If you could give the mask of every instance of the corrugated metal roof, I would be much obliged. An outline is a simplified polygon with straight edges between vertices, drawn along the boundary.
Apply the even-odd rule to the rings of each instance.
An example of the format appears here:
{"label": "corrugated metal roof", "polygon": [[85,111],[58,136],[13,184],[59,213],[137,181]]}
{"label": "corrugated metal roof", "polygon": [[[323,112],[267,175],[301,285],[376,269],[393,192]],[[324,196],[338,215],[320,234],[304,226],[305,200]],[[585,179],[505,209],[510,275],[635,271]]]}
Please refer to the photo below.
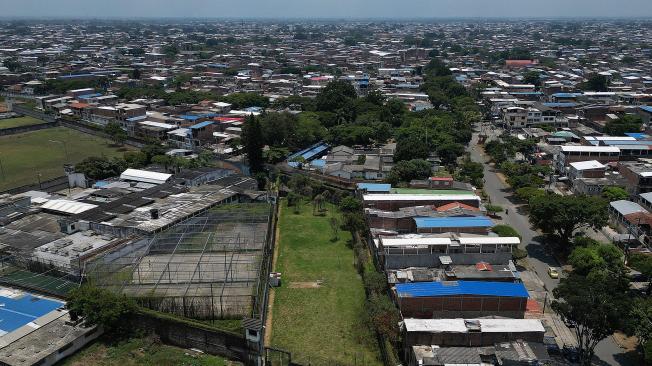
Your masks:
{"label": "corrugated metal roof", "polygon": [[405,318],[404,322],[407,332],[425,332],[438,333],[442,332],[455,333],[467,333],[469,328],[465,325],[468,323],[479,323],[481,332],[489,333],[510,332],[545,332],[545,328],[539,319],[464,319],[460,318],[452,319],[423,319]]}
{"label": "corrugated metal roof", "polygon": [[50,200],[43,204],[41,207],[48,210],[53,211],[69,214],[77,214],[97,207],[97,205],[90,204],[86,203],[61,199],[63,200]]}
{"label": "corrugated metal roof", "polygon": [[404,283],[396,284],[396,290],[399,297],[431,297],[448,296],[467,295],[490,296],[513,297],[521,297],[526,298],[529,296],[525,286],[521,283],[497,282],[475,281],[436,281],[434,282]]}
{"label": "corrugated metal roof", "polygon": [[616,201],[610,202],[611,207],[623,216],[638,212],[648,212],[644,208],[637,203],[625,200]]}
{"label": "corrugated metal roof", "polygon": [[461,237],[458,239],[461,244],[520,244],[520,238],[516,237],[504,237],[486,236],[481,237]]}
{"label": "corrugated metal roof", "polygon": [[161,173],[135,169],[127,169],[121,174],[120,179],[124,180],[128,180],[147,183],[160,184],[164,183],[173,175],[171,174]]}
{"label": "corrugated metal roof", "polygon": [[471,217],[422,217],[414,218],[417,228],[430,228],[443,227],[447,228],[458,227],[491,227],[495,225],[492,220],[485,216],[475,216]]}
{"label": "corrugated metal roof", "polygon": [[372,192],[389,192],[392,188],[391,184],[366,183],[358,183],[357,186],[358,189],[365,190]]}
{"label": "corrugated metal roof", "polygon": [[480,197],[472,194],[423,194],[368,194],[363,196],[363,200],[368,201],[433,201],[437,200],[444,201],[480,201]]}

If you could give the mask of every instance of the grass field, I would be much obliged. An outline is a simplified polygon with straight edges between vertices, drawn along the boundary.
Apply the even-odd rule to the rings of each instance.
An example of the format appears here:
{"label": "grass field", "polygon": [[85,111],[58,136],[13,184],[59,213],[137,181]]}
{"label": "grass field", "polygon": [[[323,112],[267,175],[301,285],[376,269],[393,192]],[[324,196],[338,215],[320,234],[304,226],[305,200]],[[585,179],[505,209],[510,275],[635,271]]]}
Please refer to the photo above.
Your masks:
{"label": "grass field", "polygon": [[5,119],[0,120],[0,129],[5,129],[17,127],[28,126],[41,124],[46,122],[29,116],[23,116],[25,117],[20,117]]}
{"label": "grass field", "polygon": [[57,127],[27,133],[0,137],[0,191],[27,184],[36,183],[40,177],[41,181],[64,175],[63,164],[68,163],[75,164],[90,156],[122,156],[126,148],[112,146],[109,140],[86,134],[64,127]]}
{"label": "grass field", "polygon": [[[300,214],[295,214],[284,199],[278,224],[280,232],[278,257],[275,270],[282,273],[282,287],[275,289],[272,316],[272,346],[292,352],[292,360],[315,365],[337,364],[380,365],[377,341],[372,332],[364,323],[365,309],[365,295],[362,282],[353,265],[353,251],[346,242],[352,238],[349,232],[340,232],[338,241],[333,242],[329,219],[337,209],[329,204],[326,216],[312,216],[312,204],[304,204]],[[316,289],[310,285],[318,281],[323,281]]]}
{"label": "grass field", "polygon": [[225,366],[230,364],[220,357],[208,355],[200,355],[190,356],[195,352],[190,352],[180,348],[163,345],[151,338],[137,338],[115,344],[109,344],[101,339],[92,343],[79,352],[60,363],[61,366],[85,366],[89,365],[100,366],[174,366],[178,365],[195,366]]}

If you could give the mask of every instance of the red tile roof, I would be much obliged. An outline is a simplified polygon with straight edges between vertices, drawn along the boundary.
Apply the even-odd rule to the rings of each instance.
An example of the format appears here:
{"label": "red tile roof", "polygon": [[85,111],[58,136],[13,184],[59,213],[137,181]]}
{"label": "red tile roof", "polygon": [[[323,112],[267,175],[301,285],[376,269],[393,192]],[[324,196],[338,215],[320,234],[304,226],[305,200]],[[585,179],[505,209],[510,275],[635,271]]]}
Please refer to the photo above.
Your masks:
{"label": "red tile roof", "polygon": [[458,202],[451,202],[453,203],[446,204],[436,208],[436,211],[441,212],[459,208],[469,210],[475,211],[479,211],[479,209],[475,207]]}

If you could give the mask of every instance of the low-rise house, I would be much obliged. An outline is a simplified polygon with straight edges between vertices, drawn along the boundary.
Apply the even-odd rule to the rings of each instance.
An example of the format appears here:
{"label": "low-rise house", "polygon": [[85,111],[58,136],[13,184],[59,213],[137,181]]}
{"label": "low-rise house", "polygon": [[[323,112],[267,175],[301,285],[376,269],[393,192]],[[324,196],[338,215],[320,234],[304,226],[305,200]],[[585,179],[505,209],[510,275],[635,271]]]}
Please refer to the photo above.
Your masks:
{"label": "low-rise house", "polygon": [[422,318],[426,319],[472,317],[482,317],[491,315],[523,319],[526,310],[529,295],[523,283],[475,281],[436,281],[434,282],[399,283],[393,288],[393,292],[403,317]]}

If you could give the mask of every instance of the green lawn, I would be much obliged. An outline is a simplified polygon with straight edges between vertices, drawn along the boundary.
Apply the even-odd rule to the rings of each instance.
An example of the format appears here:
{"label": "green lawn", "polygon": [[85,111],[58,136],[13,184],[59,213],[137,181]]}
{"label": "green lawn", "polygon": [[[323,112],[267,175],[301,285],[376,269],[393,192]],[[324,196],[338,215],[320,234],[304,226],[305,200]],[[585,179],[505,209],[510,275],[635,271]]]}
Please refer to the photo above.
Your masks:
{"label": "green lawn", "polygon": [[109,140],[86,134],[64,127],[58,127],[26,133],[0,137],[0,191],[19,186],[38,182],[39,174],[42,180],[64,175],[63,164],[68,163],[75,164],[90,156],[122,156],[126,148],[112,146]]}
{"label": "green lawn", "polygon": [[[280,232],[276,271],[282,272],[282,287],[275,289],[272,317],[272,346],[292,352],[292,360],[315,365],[334,364],[330,359],[340,364],[380,365],[378,345],[373,333],[365,323],[365,295],[362,282],[353,265],[353,251],[346,242],[352,238],[349,232],[340,232],[338,241],[331,242],[332,232],[328,220],[336,209],[329,205],[327,215],[322,217],[312,216],[312,204],[304,203],[301,214],[295,214],[284,199],[278,224]],[[323,282],[319,288],[296,288],[319,280]]]}
{"label": "green lawn", "polygon": [[0,129],[5,129],[17,127],[28,126],[40,124],[45,123],[45,121],[38,119],[33,117],[25,116],[24,117],[20,117],[5,119],[0,120]]}
{"label": "green lawn", "polygon": [[164,345],[150,338],[137,338],[115,344],[108,343],[100,338],[74,355],[60,362],[60,366],[85,366],[89,365],[100,366],[175,366],[179,365],[196,366],[225,366],[229,363],[220,357],[202,354],[193,356],[194,352],[190,352],[180,348]]}

